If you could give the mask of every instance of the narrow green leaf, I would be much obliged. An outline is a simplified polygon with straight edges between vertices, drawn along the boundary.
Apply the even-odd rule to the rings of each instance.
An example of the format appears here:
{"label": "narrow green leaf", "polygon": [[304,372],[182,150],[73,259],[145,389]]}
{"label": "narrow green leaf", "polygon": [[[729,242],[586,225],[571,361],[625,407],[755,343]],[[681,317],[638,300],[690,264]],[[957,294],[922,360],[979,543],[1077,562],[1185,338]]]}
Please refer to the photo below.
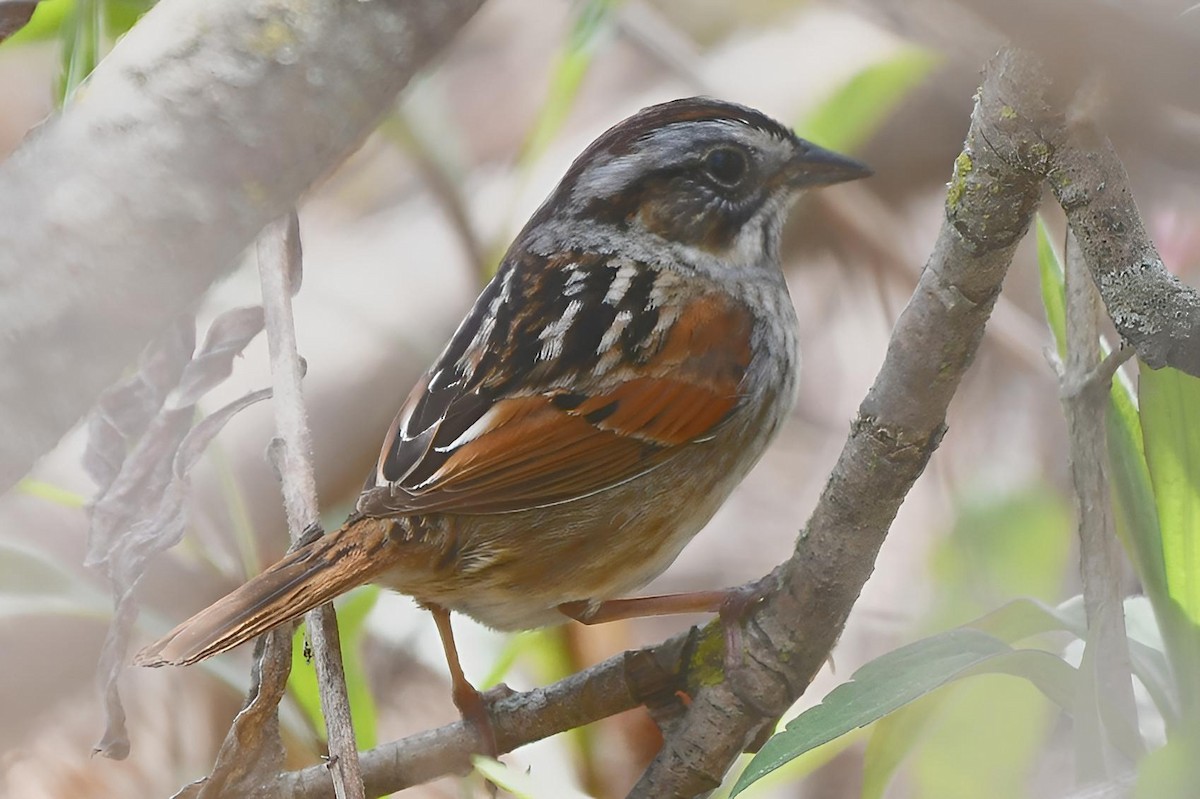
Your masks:
{"label": "narrow green leaf", "polygon": [[1168,591],[1159,520],[1149,469],[1145,455],[1141,415],[1130,390],[1118,374],[1110,391],[1110,403],[1105,421],[1109,448],[1110,473],[1118,534],[1128,553],[1146,593],[1157,607],[1167,601]]}
{"label": "narrow green leaf", "polygon": [[[747,795],[747,799],[757,796],[762,792],[767,796],[774,796],[776,792],[788,792],[787,786],[793,786],[792,793],[795,785],[816,772],[846,751],[858,745],[868,738],[868,729],[853,730],[838,738],[808,751],[756,782]],[[713,794],[711,799],[729,799],[732,786],[727,779]],[[751,755],[743,755],[731,769],[730,773],[739,772],[751,761]]]}
{"label": "narrow green leaf", "polygon": [[[337,603],[338,628],[341,641],[348,696],[357,746],[363,750],[373,748],[377,741],[377,719],[376,708],[359,655],[367,616],[377,600],[380,590],[377,586],[366,586],[350,593],[344,600]],[[307,639],[305,627],[301,625],[296,632],[293,644],[293,665],[288,682],[288,690],[324,740],[324,718],[321,710],[319,688],[315,670],[306,658]]]}
{"label": "narrow green leaf", "polygon": [[581,4],[566,42],[551,73],[551,79],[546,98],[520,157],[523,164],[529,164],[541,155],[561,128],[573,106],[583,80],[590,68],[601,34],[610,28],[612,15],[618,0],[588,0]]}
{"label": "narrow green leaf", "polygon": [[1139,403],[1141,408],[1143,440],[1159,521],[1168,595],[1179,604],[1193,623],[1200,623],[1200,379],[1170,368],[1154,370],[1142,366],[1139,373]]}
{"label": "narrow green leaf", "polygon": [[817,705],[790,722],[784,731],[772,737],[755,756],[737,781],[732,792],[733,797],[757,780],[808,750],[833,739],[853,729],[864,726],[923,696],[990,658],[1012,651],[1008,645],[989,635],[975,630],[957,629],[915,642],[867,663],[853,675],[851,681],[835,688]]}
{"label": "narrow green leaf", "polygon": [[17,490],[23,493],[40,498],[57,505],[68,508],[76,509],[84,507],[87,501],[82,495],[48,482],[31,478],[25,478],[17,483]]}
{"label": "narrow green leaf", "polygon": [[60,106],[66,105],[78,88],[94,69],[103,55],[105,6],[104,0],[77,0],[61,27],[63,67],[58,86],[57,97]]}
{"label": "narrow green leaf", "polygon": [[543,634],[544,630],[531,630],[508,635],[500,652],[487,675],[480,681],[478,686],[481,691],[494,687],[503,681],[511,671],[518,658],[527,647],[538,645],[538,638]]}
{"label": "narrow green leaf", "polygon": [[852,152],[863,144],[911,90],[925,78],[939,59],[927,50],[906,48],[886,59],[862,69],[816,108],[797,128],[798,134],[824,147]]}
{"label": "narrow green leaf", "polygon": [[1043,217],[1039,213],[1036,218],[1037,240],[1037,250],[1042,299],[1048,324],[1054,336],[1059,357],[1064,359],[1066,354],[1065,307],[1065,283],[1063,266],[1053,245]]}

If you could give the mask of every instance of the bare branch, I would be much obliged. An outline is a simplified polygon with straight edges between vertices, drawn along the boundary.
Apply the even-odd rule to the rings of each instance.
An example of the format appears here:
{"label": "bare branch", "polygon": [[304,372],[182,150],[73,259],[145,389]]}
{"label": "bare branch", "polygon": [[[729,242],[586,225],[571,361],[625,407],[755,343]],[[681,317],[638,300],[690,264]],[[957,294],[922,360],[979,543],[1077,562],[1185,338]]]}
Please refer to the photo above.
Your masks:
{"label": "bare branch", "polygon": [[0,491],[9,487],[74,424],[155,333],[192,305],[213,280],[225,273],[265,223],[284,214],[310,185],[360,144],[411,76],[437,53],[483,0],[385,0],[357,3],[323,0],[246,3],[236,0],[165,0],[155,6],[98,67],[73,104],[36,131],[0,168],[0,359],[6,364],[0,383]]}
{"label": "bare branch", "polygon": [[[274,407],[279,440],[278,464],[291,539],[294,547],[319,520],[310,431],[301,383],[303,369],[297,346],[291,298],[298,289],[301,276],[301,249],[298,217],[294,211],[266,228],[258,243],[258,259],[274,388]],[[326,604],[305,615],[319,680],[321,706],[326,724],[331,769],[336,799],[365,799],[355,737],[351,720],[336,617],[332,604]]]}
{"label": "bare branch", "polygon": [[1048,154],[1048,179],[1078,241],[1084,259],[1118,332],[1134,346],[1140,359],[1152,368],[1171,366],[1200,377],[1200,293],[1182,283],[1166,269],[1143,224],[1132,195],[1124,167],[1106,136],[1087,119],[1076,119],[1066,126]]}
{"label": "bare branch", "polygon": [[[643,704],[653,709],[678,705],[676,691],[685,689],[685,683],[698,678],[685,674],[696,639],[694,630],[650,648],[625,652],[551,686],[505,697],[492,704],[490,712],[500,752],[605,718]],[[461,721],[385,745],[362,754],[363,775],[369,795],[384,795],[452,773],[465,773],[471,769],[470,758],[477,748],[477,733]],[[316,799],[330,795],[330,776],[322,765],[283,775],[278,786],[280,794],[295,799]]]}
{"label": "bare branch", "polygon": [[[691,797],[715,788],[736,756],[772,726],[777,715],[799,697],[827,658],[866,579],[896,511],[943,436],[946,408],[972,359],[1016,245],[1028,229],[1040,192],[1041,178],[1013,156],[1040,140],[1037,127],[1001,127],[1015,107],[1030,119],[1044,120],[1046,81],[1023,58],[1005,52],[989,66],[947,196],[945,223],[914,295],[896,323],[883,367],[862,405],[847,442],[792,558],[768,578],[778,585],[747,622],[745,651],[733,654],[743,666],[723,681],[701,687],[679,725],[630,795],[636,797]],[[721,669],[721,652],[701,646],[707,668]],[[710,626],[707,635],[721,635]]]}
{"label": "bare branch", "polygon": [[[1105,729],[1099,714],[1105,707],[1120,715],[1119,724],[1135,729],[1137,720],[1121,588],[1123,553],[1116,535],[1109,479],[1107,437],[1105,423],[1111,377],[1120,362],[1117,352],[1102,362],[1099,349],[1101,311],[1098,296],[1073,236],[1068,238],[1066,257],[1066,322],[1067,358],[1061,379],[1063,409],[1067,421],[1071,472],[1074,485],[1083,590],[1088,629],[1084,661],[1094,671],[1093,696],[1085,702],[1097,715],[1094,725],[1082,721],[1076,725],[1080,737]],[[1130,763],[1109,764],[1111,751],[1104,740],[1086,741],[1079,739],[1080,761],[1088,781],[1104,779],[1129,769]]]}

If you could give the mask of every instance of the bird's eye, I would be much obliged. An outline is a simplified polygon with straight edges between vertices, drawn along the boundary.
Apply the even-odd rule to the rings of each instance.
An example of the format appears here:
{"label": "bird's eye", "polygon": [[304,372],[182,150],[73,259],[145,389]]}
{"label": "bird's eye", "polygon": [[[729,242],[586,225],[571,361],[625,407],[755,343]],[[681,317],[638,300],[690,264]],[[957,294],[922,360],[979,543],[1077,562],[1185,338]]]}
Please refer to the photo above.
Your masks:
{"label": "bird's eye", "polygon": [[734,186],[746,175],[748,168],[746,156],[741,150],[729,147],[719,147],[708,152],[703,158],[703,167],[706,173],[719,184],[730,187]]}

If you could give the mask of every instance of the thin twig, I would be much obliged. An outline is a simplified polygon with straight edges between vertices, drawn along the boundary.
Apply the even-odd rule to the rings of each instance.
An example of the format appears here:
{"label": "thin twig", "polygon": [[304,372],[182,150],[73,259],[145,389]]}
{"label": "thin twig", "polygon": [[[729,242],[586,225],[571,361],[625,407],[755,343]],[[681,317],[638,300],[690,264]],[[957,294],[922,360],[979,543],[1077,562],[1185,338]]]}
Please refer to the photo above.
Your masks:
{"label": "thin twig", "polygon": [[[307,530],[318,524],[316,486],[312,462],[312,444],[301,383],[303,369],[297,348],[291,297],[298,288],[301,258],[298,219],[295,212],[267,226],[258,241],[258,259],[274,390],[274,405],[281,455],[276,461],[281,478],[291,541],[297,543]],[[326,723],[329,751],[329,766],[337,799],[365,799],[341,658],[336,617],[331,603],[307,613],[306,622],[317,670],[321,704]]]}
{"label": "thin twig", "polygon": [[1099,346],[1100,301],[1074,237],[1069,236],[1066,251],[1066,325],[1067,355],[1061,380],[1063,409],[1067,422],[1071,470],[1076,507],[1084,601],[1089,626],[1084,661],[1092,670],[1094,679],[1083,681],[1096,695],[1081,697],[1083,712],[1077,714],[1078,762],[1083,783],[1105,778],[1129,769],[1130,763],[1111,763],[1116,749],[1107,745],[1100,734],[1104,723],[1089,724],[1079,717],[1090,715],[1099,723],[1105,708],[1120,715],[1117,723],[1136,729],[1136,714],[1121,589],[1123,554],[1116,534],[1110,490],[1105,419],[1111,382],[1096,377],[1114,373],[1120,361],[1114,354],[1102,362]]}
{"label": "thin twig", "polygon": [[[522,745],[605,718],[644,704],[656,709],[679,705],[677,693],[686,689],[689,659],[695,643],[695,629],[650,648],[623,653],[547,687],[502,697],[490,706],[499,752],[507,752]],[[465,773],[471,769],[471,755],[478,751],[477,733],[464,722],[458,722],[377,747],[362,756],[364,780],[371,795],[387,794],[452,773]],[[323,767],[311,767],[281,776],[278,791],[291,799],[318,799],[329,796],[329,777]]]}

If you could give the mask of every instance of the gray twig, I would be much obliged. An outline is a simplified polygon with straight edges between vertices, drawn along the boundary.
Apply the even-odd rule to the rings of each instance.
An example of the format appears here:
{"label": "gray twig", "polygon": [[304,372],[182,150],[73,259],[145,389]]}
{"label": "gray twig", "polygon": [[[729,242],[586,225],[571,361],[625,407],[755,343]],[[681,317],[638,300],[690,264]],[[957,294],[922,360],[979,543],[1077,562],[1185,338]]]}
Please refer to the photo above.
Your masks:
{"label": "gray twig", "polygon": [[[692,797],[717,787],[735,757],[767,731],[780,713],[799,697],[827,658],[868,576],[897,509],[942,439],[947,407],[973,357],[1017,243],[1026,233],[1039,200],[1041,177],[1013,157],[1039,138],[1036,127],[1002,130],[999,125],[1016,108],[1032,119],[1041,119],[1047,85],[1036,69],[1013,53],[1002,53],[987,69],[962,154],[957,158],[946,201],[946,220],[913,296],[896,323],[883,366],[862,405],[843,450],[792,557],[768,578],[777,585],[748,620],[740,670],[694,695],[687,714],[632,792],[631,797]],[[721,665],[718,651],[710,666]],[[721,635],[711,626],[706,634]]]}
{"label": "gray twig", "polygon": [[1076,725],[1081,777],[1090,782],[1127,770],[1131,763],[1110,764],[1114,750],[1100,736],[1104,710],[1120,714],[1119,724],[1136,730],[1136,714],[1121,588],[1124,557],[1115,529],[1109,479],[1106,416],[1111,378],[1123,358],[1118,350],[1102,360],[1099,348],[1100,318],[1099,298],[1074,237],[1069,235],[1066,251],[1066,327],[1067,355],[1061,379],[1063,409],[1067,421],[1070,467],[1074,488],[1084,600],[1088,626],[1084,663],[1092,670],[1093,680],[1084,681],[1096,695],[1081,698],[1081,710],[1090,711],[1092,723],[1079,718]]}
{"label": "gray twig", "polygon": [[[306,531],[319,523],[312,455],[312,444],[301,383],[303,369],[297,346],[291,298],[299,286],[301,255],[298,218],[295,211],[266,227],[258,242],[258,257],[274,391],[274,408],[280,444],[278,463],[290,535],[295,547]],[[308,612],[306,622],[318,674],[321,704],[326,723],[329,752],[329,764],[337,799],[365,799],[343,668],[336,617],[331,603]]]}
{"label": "gray twig", "polygon": [[1140,359],[1153,369],[1168,365],[1200,377],[1200,292],[1185,284],[1168,271],[1146,231],[1130,189],[1127,174],[1109,139],[1086,117],[1073,117],[1055,133],[1059,134],[1043,146],[1050,185],[1079,244],[1080,252],[1118,333],[1133,346]]}
{"label": "gray twig", "polygon": [[[506,752],[533,741],[582,726],[644,704],[653,707],[678,706],[677,691],[685,688],[689,657],[695,642],[694,629],[650,648],[622,653],[550,686],[503,697],[490,706],[499,752]],[[370,795],[384,795],[426,782],[446,774],[468,772],[471,768],[471,755],[477,751],[477,733],[461,720],[452,724],[380,746],[362,754],[363,777]],[[318,799],[329,795],[329,775],[322,765],[283,775],[277,787],[280,793],[293,799]]]}

